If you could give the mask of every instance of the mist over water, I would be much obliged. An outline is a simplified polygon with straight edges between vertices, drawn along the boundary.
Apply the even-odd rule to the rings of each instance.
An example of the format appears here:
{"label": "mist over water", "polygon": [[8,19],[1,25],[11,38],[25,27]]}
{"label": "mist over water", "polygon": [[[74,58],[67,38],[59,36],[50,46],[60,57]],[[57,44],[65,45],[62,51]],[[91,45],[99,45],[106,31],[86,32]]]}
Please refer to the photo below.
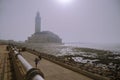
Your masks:
{"label": "mist over water", "polygon": [[102,44],[88,43],[66,43],[63,45],[68,46],[78,47],[91,48],[95,49],[108,50],[118,52],[120,52],[120,44]]}

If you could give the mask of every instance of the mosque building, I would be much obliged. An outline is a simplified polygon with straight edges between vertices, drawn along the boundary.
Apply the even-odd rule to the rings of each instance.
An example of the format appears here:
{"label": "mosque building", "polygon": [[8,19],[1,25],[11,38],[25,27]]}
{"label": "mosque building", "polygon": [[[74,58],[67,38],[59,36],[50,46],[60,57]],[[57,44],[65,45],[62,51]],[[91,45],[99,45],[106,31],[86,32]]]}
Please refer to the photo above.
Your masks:
{"label": "mosque building", "polygon": [[31,35],[32,36],[27,38],[29,39],[25,41],[28,43],[62,43],[62,39],[57,35],[52,32],[48,31],[41,31],[41,19],[40,14],[38,11],[37,14],[35,18],[35,33]]}

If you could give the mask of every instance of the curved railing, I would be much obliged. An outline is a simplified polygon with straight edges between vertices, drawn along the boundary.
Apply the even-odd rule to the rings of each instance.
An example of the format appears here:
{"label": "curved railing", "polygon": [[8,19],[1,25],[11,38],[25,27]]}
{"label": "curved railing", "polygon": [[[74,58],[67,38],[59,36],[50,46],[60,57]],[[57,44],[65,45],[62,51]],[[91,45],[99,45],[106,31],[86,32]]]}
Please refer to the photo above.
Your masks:
{"label": "curved railing", "polygon": [[[22,80],[20,79],[29,80],[44,80],[44,76],[42,72],[38,69],[37,68],[33,68],[22,56],[20,52],[15,48],[11,46],[9,47],[11,47],[10,52],[11,58],[13,58],[12,61],[14,62],[13,66],[14,64],[14,69],[16,70],[13,70],[17,72],[15,72],[16,74],[17,80]],[[22,66],[21,67],[23,67],[25,71],[25,74],[24,75],[20,74],[21,70],[17,69],[20,68],[19,66],[21,65],[17,63],[21,63]]]}

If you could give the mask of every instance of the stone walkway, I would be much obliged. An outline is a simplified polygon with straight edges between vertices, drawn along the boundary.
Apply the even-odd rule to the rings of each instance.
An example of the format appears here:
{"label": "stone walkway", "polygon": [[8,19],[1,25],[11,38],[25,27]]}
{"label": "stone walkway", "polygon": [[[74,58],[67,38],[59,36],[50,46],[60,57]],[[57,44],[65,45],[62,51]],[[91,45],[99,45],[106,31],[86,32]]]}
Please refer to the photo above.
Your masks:
{"label": "stone walkway", "polygon": [[[77,73],[65,68],[58,65],[47,60],[43,59],[39,62],[38,66],[39,70],[40,68],[41,70],[44,74],[45,78],[45,80],[94,80],[92,79],[91,79],[81,74]],[[23,57],[34,67],[35,67],[34,59],[38,56],[36,56],[27,52],[22,52]]]}
{"label": "stone walkway", "polygon": [[0,80],[11,80],[12,76],[11,78],[11,75],[10,65],[8,57],[8,52],[6,50],[6,45],[0,45]]}

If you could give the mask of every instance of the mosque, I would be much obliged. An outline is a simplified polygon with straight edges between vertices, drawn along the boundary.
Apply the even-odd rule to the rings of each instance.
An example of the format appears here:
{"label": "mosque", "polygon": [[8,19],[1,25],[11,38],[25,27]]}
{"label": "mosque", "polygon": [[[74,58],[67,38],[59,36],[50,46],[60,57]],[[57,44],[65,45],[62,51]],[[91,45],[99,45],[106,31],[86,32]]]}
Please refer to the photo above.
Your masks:
{"label": "mosque", "polygon": [[52,32],[48,31],[41,31],[41,19],[40,14],[38,11],[35,18],[35,33],[31,35],[32,36],[27,38],[29,39],[25,41],[28,43],[62,43],[62,39],[57,35]]}

